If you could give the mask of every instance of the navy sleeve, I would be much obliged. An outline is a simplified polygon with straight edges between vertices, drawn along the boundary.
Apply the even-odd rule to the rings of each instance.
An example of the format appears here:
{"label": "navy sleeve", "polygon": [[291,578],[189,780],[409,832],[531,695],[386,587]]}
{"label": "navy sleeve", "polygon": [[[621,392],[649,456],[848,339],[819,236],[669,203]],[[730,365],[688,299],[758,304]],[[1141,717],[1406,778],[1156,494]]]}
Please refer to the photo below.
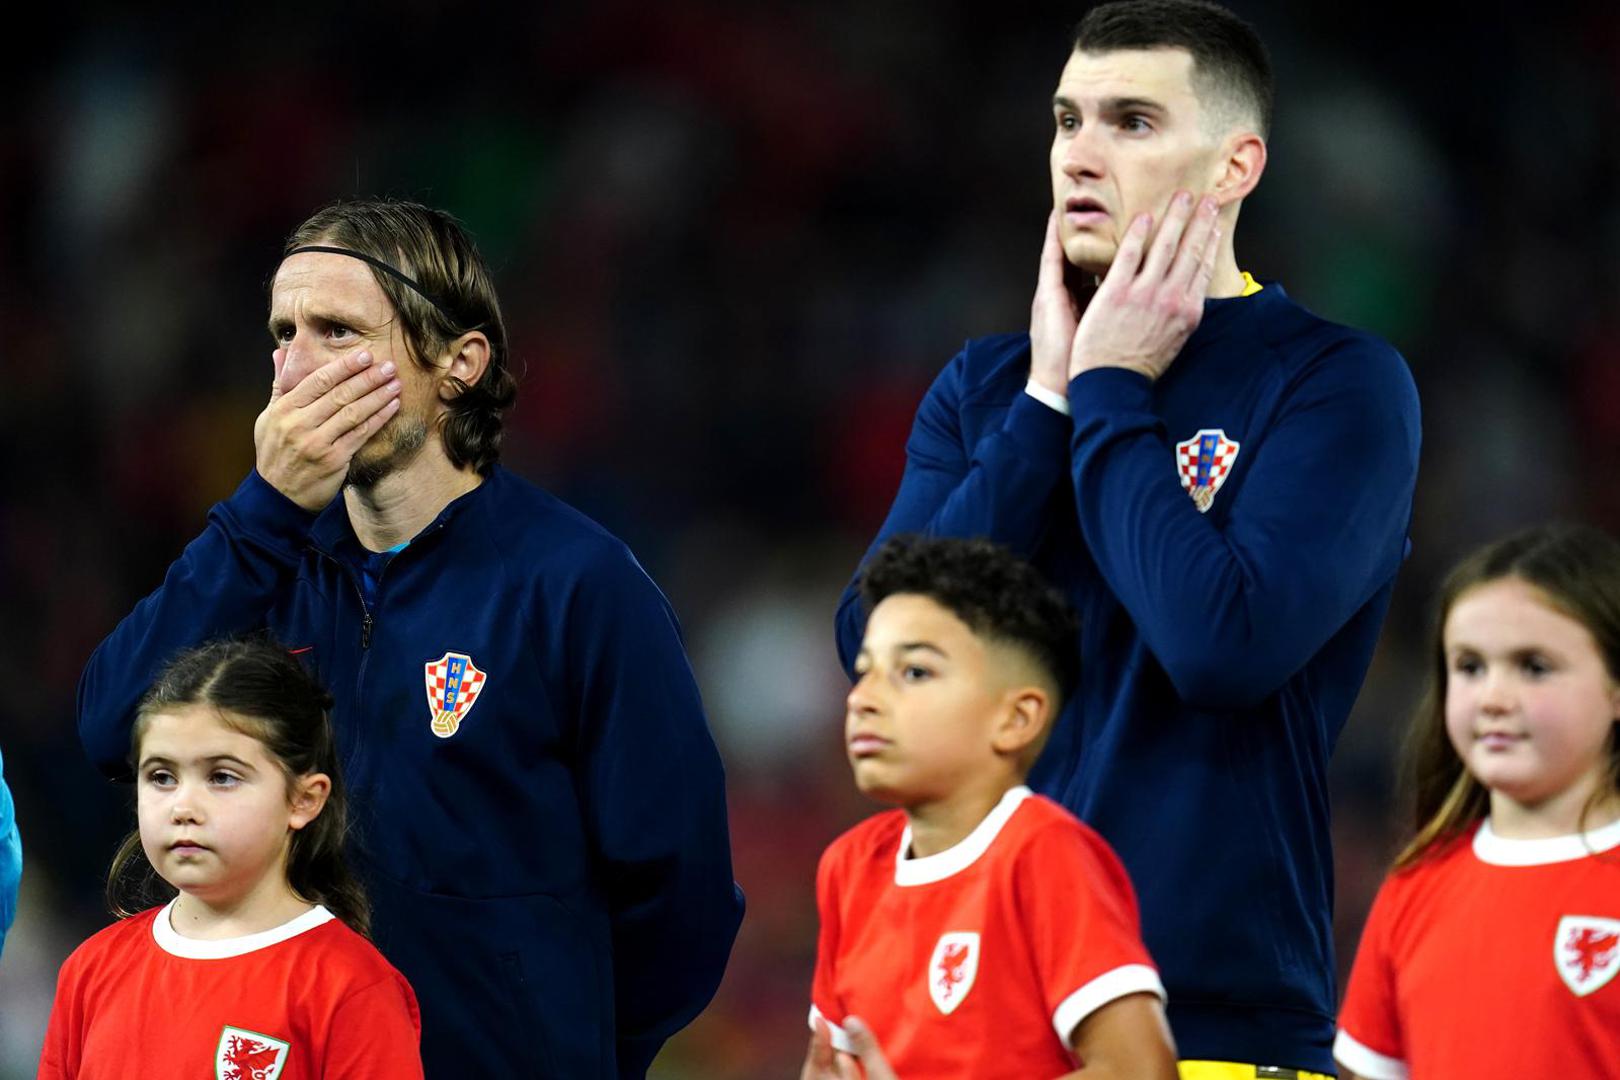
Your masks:
{"label": "navy sleeve", "polygon": [[[920,406],[906,448],[907,461],[899,490],[888,516],[862,563],[891,536],[906,533],[968,538],[988,538],[1027,558],[1034,552],[1047,522],[1049,498],[1062,482],[1071,420],[1026,393],[1018,392],[999,429],[978,440],[970,458],[961,424],[961,401],[969,351],[966,347],[933,383]],[[835,620],[838,651],[846,672],[851,670],[863,636],[866,616],[856,588],[857,575],[842,594]]]}
{"label": "navy sleeve", "polygon": [[594,559],[576,591],[567,628],[579,729],[581,803],[604,885],[612,926],[619,1075],[641,1078],[663,1041],[700,1014],[718,988],[743,912],[743,894],[733,881],[723,766],[709,730],[673,610],[630,553],[621,547]]}
{"label": "navy sleeve", "polygon": [[1402,357],[1382,344],[1359,338],[1323,353],[1297,381],[1260,437],[1223,527],[1199,512],[1168,463],[1173,453],[1163,424],[1152,410],[1152,384],[1139,374],[1115,368],[1081,373],[1069,385],[1074,421],[1072,468],[1081,530],[1101,574],[1126,609],[1181,697],[1195,708],[1246,709],[1277,691],[1394,575],[1404,555],[1419,452],[1419,412],[1415,388]]}
{"label": "navy sleeve", "polygon": [[211,508],[206,528],[169,568],[163,584],[139,603],[95,650],[80,677],[77,704],[79,735],[89,758],[105,774],[116,779],[128,775],[129,734],[134,707],[160,667],[178,651],[216,637],[262,628],[274,603],[292,579],[315,517],[281,494],[255,472],[250,474],[231,497]]}

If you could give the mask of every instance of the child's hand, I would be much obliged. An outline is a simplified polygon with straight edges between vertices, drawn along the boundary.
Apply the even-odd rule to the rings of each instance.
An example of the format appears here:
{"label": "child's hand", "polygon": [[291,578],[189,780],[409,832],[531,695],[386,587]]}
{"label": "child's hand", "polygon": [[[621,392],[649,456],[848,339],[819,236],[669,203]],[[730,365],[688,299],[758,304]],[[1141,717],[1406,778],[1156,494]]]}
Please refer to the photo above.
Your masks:
{"label": "child's hand", "polygon": [[852,1054],[834,1049],[827,1021],[818,1018],[810,1042],[800,1080],[861,1080],[864,1071],[865,1080],[899,1080],[887,1062],[874,1035],[859,1018],[851,1016],[844,1021],[843,1028],[856,1052]]}

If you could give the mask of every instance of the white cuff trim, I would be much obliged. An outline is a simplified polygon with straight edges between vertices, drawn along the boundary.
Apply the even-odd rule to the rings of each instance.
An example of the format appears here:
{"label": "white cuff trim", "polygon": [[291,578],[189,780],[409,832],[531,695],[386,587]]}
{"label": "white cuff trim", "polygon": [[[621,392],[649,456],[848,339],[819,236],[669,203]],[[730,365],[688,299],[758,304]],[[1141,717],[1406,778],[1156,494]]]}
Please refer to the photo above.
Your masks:
{"label": "white cuff trim", "polygon": [[1025,392],[1029,395],[1050,408],[1066,416],[1072,415],[1070,403],[1064,395],[1055,393],[1031,378],[1026,384]]}
{"label": "white cuff trim", "polygon": [[1053,1013],[1053,1026],[1065,1048],[1070,1047],[1074,1031],[1085,1018],[1103,1006],[1121,997],[1135,993],[1148,992],[1155,994],[1162,1002],[1166,1000],[1166,994],[1156,969],[1148,965],[1132,964],[1113,969],[1097,977],[1068,996]]}
{"label": "white cuff trim", "polygon": [[849,1037],[840,1026],[825,1017],[813,1003],[809,1011],[809,1026],[813,1034],[816,1028],[816,1021],[820,1019],[827,1023],[830,1032],[832,1045],[837,1050],[854,1054],[855,1050]]}
{"label": "white cuff trim", "polygon": [[1333,1055],[1336,1060],[1363,1080],[1408,1080],[1409,1071],[1405,1062],[1379,1053],[1358,1042],[1347,1031],[1339,1029],[1333,1047]]}

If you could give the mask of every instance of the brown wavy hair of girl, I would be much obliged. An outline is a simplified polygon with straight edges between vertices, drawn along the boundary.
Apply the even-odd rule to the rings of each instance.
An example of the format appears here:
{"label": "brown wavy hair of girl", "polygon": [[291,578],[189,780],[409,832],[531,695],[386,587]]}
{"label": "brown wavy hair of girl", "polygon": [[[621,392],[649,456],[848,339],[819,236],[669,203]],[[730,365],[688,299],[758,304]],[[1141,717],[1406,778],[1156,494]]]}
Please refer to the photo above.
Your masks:
{"label": "brown wavy hair of girl", "polygon": [[[1405,750],[1405,781],[1414,798],[1415,835],[1394,862],[1397,870],[1414,864],[1437,847],[1459,836],[1489,813],[1489,790],[1469,773],[1450,742],[1445,721],[1447,666],[1443,637],[1446,620],[1457,601],[1472,589],[1502,579],[1517,579],[1535,588],[1550,607],[1582,625],[1592,635],[1610,678],[1620,682],[1620,542],[1599,529],[1576,524],[1550,524],[1524,530],[1474,552],[1454,569],[1440,588],[1431,631],[1426,692],[1409,733]],[[1620,792],[1620,727],[1611,728],[1608,750],[1608,782],[1583,809],[1583,821],[1598,801]]]}
{"label": "brown wavy hair of girl", "polygon": [[[319,772],[330,777],[331,789],[320,815],[292,834],[287,863],[288,884],[302,901],[323,905],[356,932],[369,936],[369,906],[365,893],[343,856],[349,818],[330,718],[333,698],[284,647],[264,637],[213,642],[181,653],[164,668],[137,706],[131,739],[131,769],[135,768],[144,731],[154,714],[199,705],[214,708],[224,724],[261,742],[289,780]],[[174,897],[176,890],[161,879],[145,857],[138,830],[124,839],[108,872],[107,898],[114,915],[126,917]]]}

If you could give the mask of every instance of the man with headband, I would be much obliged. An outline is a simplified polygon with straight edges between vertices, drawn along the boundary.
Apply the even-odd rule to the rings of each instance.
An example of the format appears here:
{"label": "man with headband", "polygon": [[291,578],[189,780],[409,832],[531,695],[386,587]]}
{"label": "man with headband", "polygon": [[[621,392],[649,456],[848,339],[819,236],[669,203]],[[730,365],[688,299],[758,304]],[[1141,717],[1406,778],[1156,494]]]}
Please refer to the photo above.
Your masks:
{"label": "man with headband", "polygon": [[94,652],[80,682],[78,724],[90,758],[109,776],[127,776],[131,710],[153,671],[176,650],[213,637],[267,629],[315,669],[335,695],[334,721],[357,816],[350,848],[371,894],[376,943],[411,982],[420,1000],[427,1077],[641,1077],[663,1041],[703,1009],[718,985],[743,909],[732,879],[722,770],[669,604],[623,544],[581,514],[498,466],[503,412],[515,395],[501,313],[484,261],[450,216],[410,202],[356,201],[324,208],[292,234],[270,290],[273,388],[253,431],[257,465],[150,594]]}

